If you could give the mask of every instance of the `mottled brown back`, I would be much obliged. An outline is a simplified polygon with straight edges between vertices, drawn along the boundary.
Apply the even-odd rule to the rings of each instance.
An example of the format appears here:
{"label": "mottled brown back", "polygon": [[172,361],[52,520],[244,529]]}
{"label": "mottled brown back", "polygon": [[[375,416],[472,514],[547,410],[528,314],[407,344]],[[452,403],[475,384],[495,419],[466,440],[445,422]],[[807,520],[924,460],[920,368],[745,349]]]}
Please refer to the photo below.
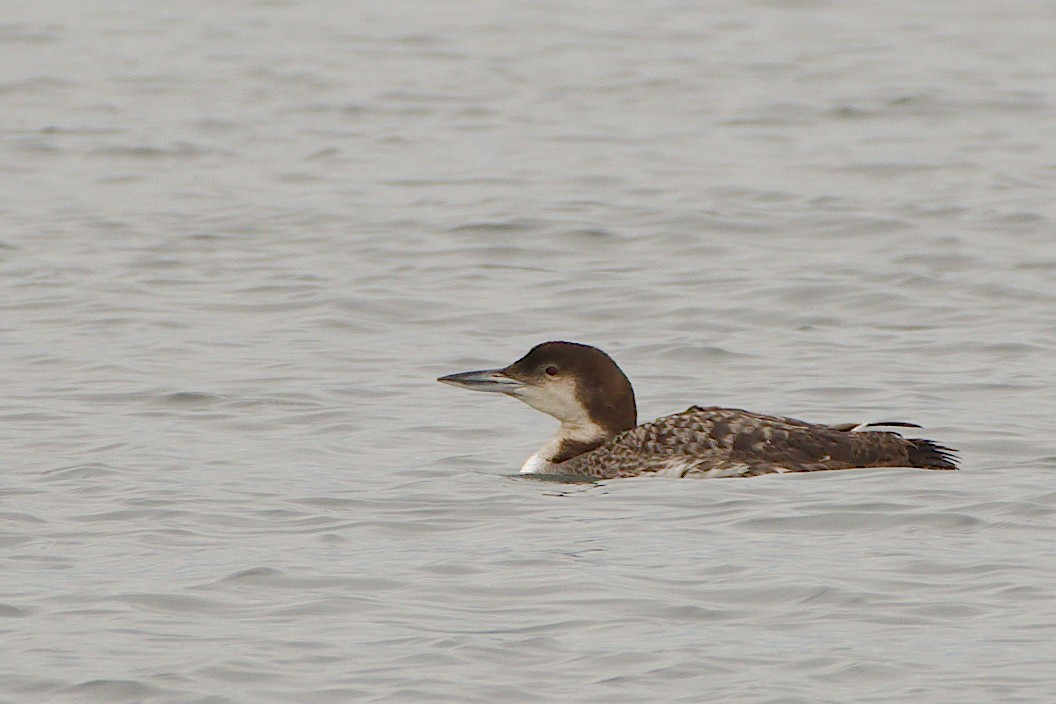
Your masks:
{"label": "mottled brown back", "polygon": [[794,419],[757,414],[739,409],[694,406],[685,411],[644,424],[622,433],[598,448],[567,460],[561,467],[570,474],[581,474],[603,478],[627,476],[679,468],[684,476],[709,472],[717,476],[746,476],[774,472],[801,472],[865,467],[910,466],[934,469],[957,469],[951,450],[926,440],[905,439],[899,433],[875,431],[853,432],[826,425],[808,423]]}

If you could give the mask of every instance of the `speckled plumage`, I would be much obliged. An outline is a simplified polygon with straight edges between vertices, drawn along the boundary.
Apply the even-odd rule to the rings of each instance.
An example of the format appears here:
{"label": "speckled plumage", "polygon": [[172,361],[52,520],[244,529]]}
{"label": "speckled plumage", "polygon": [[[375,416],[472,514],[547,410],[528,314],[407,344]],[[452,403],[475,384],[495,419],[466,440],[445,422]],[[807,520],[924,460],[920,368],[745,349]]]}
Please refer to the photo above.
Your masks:
{"label": "speckled plumage", "polygon": [[853,432],[854,425],[832,426],[808,423],[794,419],[764,415],[738,409],[694,406],[684,411],[643,424],[618,434],[594,449],[551,466],[549,472],[603,478],[627,477],[650,473],[713,477],[752,476],[769,473],[800,472],[886,466],[920,466],[935,469],[955,469],[950,450],[926,440],[905,439],[899,433],[876,431]]}

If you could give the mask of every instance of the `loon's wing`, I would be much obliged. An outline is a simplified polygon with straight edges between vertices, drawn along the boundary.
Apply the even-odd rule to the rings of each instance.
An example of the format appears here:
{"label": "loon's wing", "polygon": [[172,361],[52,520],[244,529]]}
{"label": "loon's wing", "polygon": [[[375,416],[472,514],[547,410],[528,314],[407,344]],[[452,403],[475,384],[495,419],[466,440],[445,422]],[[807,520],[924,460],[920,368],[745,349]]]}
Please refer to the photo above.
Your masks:
{"label": "loon's wing", "polygon": [[922,428],[919,424],[899,421],[890,421],[886,422],[847,423],[830,425],[833,429],[846,432],[856,432],[870,428],[892,427],[915,428]]}
{"label": "loon's wing", "polygon": [[796,472],[886,466],[913,466],[937,469],[956,469],[952,451],[929,441],[905,439],[893,432],[850,432],[863,426],[831,426],[808,423],[794,419],[764,415],[738,409],[694,406],[684,412],[661,418],[621,433],[601,447],[570,460],[578,472],[600,477],[632,476],[649,472],[686,476],[693,475],[714,477],[747,476],[775,472]]}

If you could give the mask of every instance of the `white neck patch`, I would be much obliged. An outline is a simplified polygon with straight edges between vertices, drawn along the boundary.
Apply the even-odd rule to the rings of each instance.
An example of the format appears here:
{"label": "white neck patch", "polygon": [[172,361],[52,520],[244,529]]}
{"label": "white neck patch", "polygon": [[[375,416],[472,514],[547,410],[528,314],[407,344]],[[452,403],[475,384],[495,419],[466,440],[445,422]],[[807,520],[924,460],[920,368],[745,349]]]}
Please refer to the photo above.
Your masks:
{"label": "white neck patch", "polygon": [[554,465],[548,460],[543,458],[540,451],[532,455],[525,461],[520,470],[520,473],[529,474],[545,474]]}
{"label": "white neck patch", "polygon": [[577,442],[592,442],[606,437],[604,431],[597,425],[592,422],[584,423],[562,423],[557,433],[542,447],[525,461],[520,470],[521,473],[552,473],[555,467],[553,460],[566,440]]}

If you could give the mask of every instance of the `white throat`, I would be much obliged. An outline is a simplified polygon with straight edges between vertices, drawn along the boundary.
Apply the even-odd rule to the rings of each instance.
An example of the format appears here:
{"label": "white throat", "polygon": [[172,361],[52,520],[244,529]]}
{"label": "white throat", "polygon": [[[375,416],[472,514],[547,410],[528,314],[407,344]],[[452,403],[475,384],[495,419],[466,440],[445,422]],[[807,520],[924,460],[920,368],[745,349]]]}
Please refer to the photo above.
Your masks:
{"label": "white throat", "polygon": [[520,473],[530,474],[549,473],[560,473],[560,465],[553,461],[566,441],[579,442],[592,442],[606,438],[606,434],[602,428],[591,421],[584,422],[563,422],[555,435],[535,453],[530,456],[522,465]]}

